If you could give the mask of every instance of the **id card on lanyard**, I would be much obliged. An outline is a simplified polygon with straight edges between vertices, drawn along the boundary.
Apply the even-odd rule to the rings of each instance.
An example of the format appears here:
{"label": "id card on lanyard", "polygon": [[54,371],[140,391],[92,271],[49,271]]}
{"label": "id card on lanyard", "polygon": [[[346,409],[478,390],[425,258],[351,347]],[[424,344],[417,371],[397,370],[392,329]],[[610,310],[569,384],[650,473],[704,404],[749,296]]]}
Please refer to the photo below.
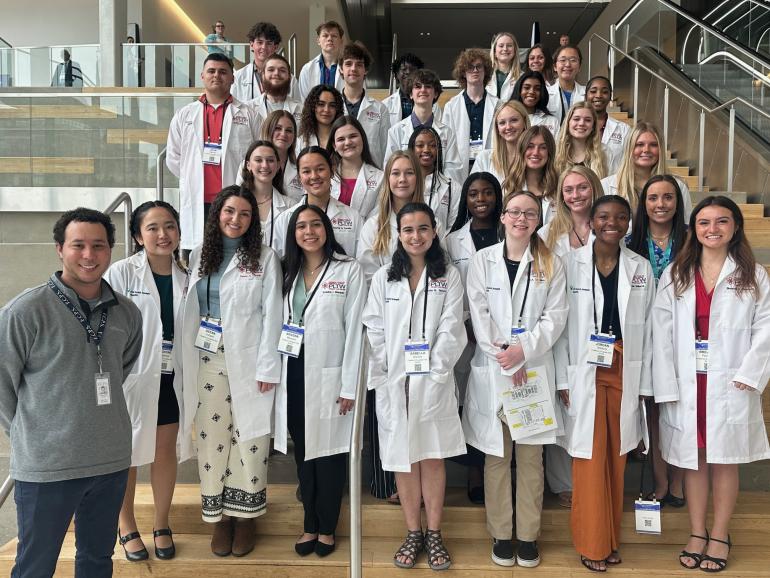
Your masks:
{"label": "id card on lanyard", "polygon": [[211,278],[208,274],[207,279],[206,297],[207,301],[207,309],[205,317],[201,319],[194,346],[199,349],[211,353],[217,353],[222,343],[223,329],[221,319],[210,317],[210,292]]}
{"label": "id card on lanyard", "polygon": [[[299,356],[303,343],[305,330],[303,325],[304,321],[304,315],[308,307],[318,290],[328,270],[331,261],[327,260],[323,271],[306,300],[297,323],[293,323],[290,294],[286,295],[288,310],[288,322],[283,324],[278,346],[278,352],[284,355],[296,358]],[[297,274],[298,276],[303,273],[300,271]]]}
{"label": "id card on lanyard", "polygon": [[[594,333],[591,334],[587,346],[587,363],[606,368],[612,367],[614,355],[614,346],[616,339],[613,333],[615,307],[610,307],[611,313],[607,333],[600,332],[598,322],[598,318],[596,310],[595,289],[595,283],[596,277],[599,273],[596,264],[596,259],[595,252],[592,248],[592,305],[594,321]],[[615,276],[614,293],[610,296],[605,296],[605,300],[610,297],[613,301],[617,300],[620,271],[616,270]],[[620,261],[620,257],[618,257],[618,261],[615,267],[619,269]]]}
{"label": "id card on lanyard", "polygon": [[101,342],[105,331],[108,314],[108,308],[104,307],[101,314],[98,329],[94,331],[86,317],[57,286],[50,278],[47,284],[57,296],[64,306],[68,308],[84,329],[86,333],[87,339],[95,344],[99,371],[94,375],[94,382],[96,397],[96,406],[111,405],[111,392],[110,373],[103,371]]}
{"label": "id card on lanyard", "polygon": [[699,335],[695,343],[696,373],[701,374],[707,374],[709,367],[709,344],[708,340],[702,340]]}
{"label": "id card on lanyard", "polygon": [[172,350],[173,352],[173,340],[163,340],[162,343],[161,374],[165,374],[168,375],[173,373]]}
{"label": "id card on lanyard", "polygon": [[[207,107],[211,106],[204,97],[204,122],[205,126],[203,154],[202,159],[204,164],[215,165],[220,165],[222,157],[222,136],[224,121],[228,104],[226,101],[222,106],[222,121],[219,127],[219,134],[216,139],[212,139],[212,135],[209,123],[209,112]],[[218,113],[215,108],[214,114]]]}
{"label": "id card on lanyard", "polygon": [[[518,336],[526,332],[526,328],[523,324],[523,315],[530,287],[532,270],[532,261],[529,261],[527,272],[526,274],[527,278],[524,296],[522,302],[519,313],[517,324],[511,327],[511,344],[517,344],[521,341]],[[504,243],[503,250],[504,258],[507,253],[506,245]]]}
{"label": "id card on lanyard", "polygon": [[414,299],[412,299],[412,305],[410,311],[409,334],[407,343],[403,345],[406,375],[424,375],[430,373],[430,353],[431,349],[430,344],[426,339],[425,328],[427,312],[429,279],[427,268],[424,272],[425,276],[423,303],[422,322],[421,339],[413,339],[412,332],[413,328],[412,319],[413,315]]}

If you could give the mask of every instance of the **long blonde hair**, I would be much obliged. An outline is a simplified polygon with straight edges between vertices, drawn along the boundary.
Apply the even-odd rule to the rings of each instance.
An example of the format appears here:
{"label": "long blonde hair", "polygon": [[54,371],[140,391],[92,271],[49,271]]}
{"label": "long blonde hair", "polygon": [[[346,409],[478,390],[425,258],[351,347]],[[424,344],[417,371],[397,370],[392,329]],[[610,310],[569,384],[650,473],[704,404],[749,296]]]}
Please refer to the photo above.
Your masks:
{"label": "long blonde hair", "polygon": [[512,109],[518,113],[522,118],[524,122],[524,130],[519,137],[520,139],[526,130],[530,128],[529,116],[525,106],[520,102],[516,100],[509,100],[499,107],[495,113],[493,118],[492,129],[493,127],[491,162],[492,166],[497,173],[503,175],[507,175],[513,158],[509,158],[506,143],[503,138],[499,135],[497,128],[497,120],[502,111],[508,108]]}
{"label": "long blonde hair", "polygon": [[603,151],[601,145],[601,138],[598,128],[598,118],[593,108],[585,101],[580,101],[572,104],[567,114],[559,135],[556,152],[556,168],[558,173],[562,173],[575,164],[572,159],[574,144],[574,138],[569,131],[569,122],[577,110],[589,110],[593,120],[593,127],[586,139],[586,155],[583,164],[589,168],[601,178],[606,176],[606,165]]}
{"label": "long blonde hair", "polygon": [[504,192],[509,192],[523,190],[526,185],[526,165],[525,156],[527,147],[534,137],[541,136],[545,143],[548,154],[548,159],[544,167],[540,182],[544,193],[543,196],[552,201],[555,197],[558,180],[558,174],[555,169],[555,155],[556,145],[550,130],[544,125],[536,125],[529,128],[519,137],[518,146],[502,186]]}
{"label": "long blonde hair", "polygon": [[391,237],[390,216],[393,209],[392,192],[389,182],[389,176],[393,166],[397,160],[405,158],[411,163],[416,175],[416,186],[411,198],[408,202],[424,202],[424,179],[419,162],[411,150],[401,150],[393,153],[386,164],[384,171],[384,176],[378,192],[378,201],[377,228],[373,246],[373,254],[378,255],[388,255]]}
{"label": "long blonde hair", "polygon": [[513,59],[511,65],[512,81],[515,82],[521,74],[521,68],[519,60],[519,46],[515,36],[509,32],[498,32],[492,39],[490,51],[490,56],[493,66],[493,81],[495,78],[495,73],[499,68],[499,64],[495,54],[495,47],[497,40],[504,36],[507,36],[511,38],[513,43]]}
{"label": "long blonde hair", "polygon": [[563,188],[565,179],[571,174],[578,174],[587,180],[591,187],[592,191],[591,206],[601,196],[603,196],[603,190],[599,177],[590,169],[580,165],[573,165],[562,172],[559,178],[556,196],[555,209],[555,214],[548,226],[548,234],[545,241],[548,247],[552,248],[561,236],[571,231],[574,225],[572,220],[570,208],[564,203]]}
{"label": "long blonde hair", "polygon": [[633,153],[636,142],[644,133],[650,133],[654,135],[658,143],[659,149],[659,159],[657,165],[653,168],[650,176],[667,174],[666,149],[665,142],[661,133],[657,126],[652,123],[641,121],[636,124],[626,141],[621,162],[617,174],[617,194],[629,201],[633,212],[636,208],[641,190],[637,191],[635,187],[635,169],[633,159]]}
{"label": "long blonde hair", "polygon": [[[535,229],[530,238],[529,246],[533,259],[533,270],[537,277],[542,273],[547,280],[551,279],[553,271],[553,253],[540,237]],[[542,206],[541,199],[529,191],[519,190],[506,194],[503,200],[503,211],[507,210],[508,203],[515,198],[523,195],[534,201],[537,206],[540,220],[542,220]]]}

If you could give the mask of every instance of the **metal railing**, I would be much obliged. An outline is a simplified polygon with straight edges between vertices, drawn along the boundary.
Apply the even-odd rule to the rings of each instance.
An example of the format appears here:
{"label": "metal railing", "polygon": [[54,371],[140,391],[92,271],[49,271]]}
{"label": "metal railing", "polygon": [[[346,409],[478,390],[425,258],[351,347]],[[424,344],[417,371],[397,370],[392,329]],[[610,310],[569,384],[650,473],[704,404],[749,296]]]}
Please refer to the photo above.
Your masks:
{"label": "metal railing", "polygon": [[361,496],[362,480],[361,465],[362,443],[362,433],[368,388],[366,386],[367,365],[366,361],[367,341],[366,329],[362,329],[363,335],[360,351],[360,362],[354,409],[349,458],[350,479],[349,484],[350,528],[350,578],[362,578],[362,531]]}
{"label": "metal railing", "polygon": [[[727,184],[726,191],[731,193],[733,188],[735,133],[735,104],[741,104],[770,120],[769,112],[740,97],[734,97],[713,108],[708,104],[692,96],[646,66],[616,45],[595,32],[589,39],[588,60],[589,75],[591,71],[591,61],[592,43],[594,38],[607,45],[611,53],[617,52],[634,64],[633,94],[633,122],[636,123],[638,119],[639,93],[639,70],[644,71],[664,84],[663,127],[663,141],[668,142],[669,111],[668,102],[670,88],[689,101],[700,108],[698,163],[698,190],[703,190],[705,147],[705,126],[706,114],[713,114],[729,106],[728,151]],[[610,71],[610,76],[614,81],[614,64]]]}
{"label": "metal railing", "polygon": [[156,192],[157,200],[164,201],[165,192],[164,191],[164,162],[166,157],[167,149],[165,146],[159,153],[156,158]]}
{"label": "metal railing", "polygon": [[[393,33],[392,44],[392,49],[391,62],[395,62],[398,56],[397,57],[398,40],[397,33]],[[390,74],[389,90],[389,94],[393,94],[396,89],[396,79],[394,74]]]}
{"label": "metal railing", "polygon": [[127,192],[121,192],[116,198],[104,211],[105,215],[109,215],[116,211],[121,204],[124,204],[124,232],[125,254],[126,258],[130,257],[132,253],[132,238],[130,230],[130,222],[133,209],[133,205],[131,197]]}
{"label": "metal railing", "polygon": [[297,70],[297,36],[294,32],[289,38],[287,45],[288,59],[291,67],[292,73],[295,77],[299,77],[299,72]]}
{"label": "metal railing", "polygon": [[9,476],[5,480],[0,488],[0,507],[2,507],[13,489],[15,484],[14,480]]}

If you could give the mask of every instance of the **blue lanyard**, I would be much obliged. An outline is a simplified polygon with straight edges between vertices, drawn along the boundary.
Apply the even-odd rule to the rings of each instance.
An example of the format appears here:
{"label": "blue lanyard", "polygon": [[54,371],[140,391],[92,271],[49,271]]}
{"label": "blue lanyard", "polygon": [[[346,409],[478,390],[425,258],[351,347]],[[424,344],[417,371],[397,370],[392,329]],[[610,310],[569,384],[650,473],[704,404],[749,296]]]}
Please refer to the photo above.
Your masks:
{"label": "blue lanyard", "polygon": [[93,341],[96,346],[100,374],[102,371],[102,365],[101,342],[106,326],[108,314],[108,309],[106,306],[102,311],[97,331],[94,331],[86,317],[57,286],[50,278],[47,284],[57,296],[62,303],[67,307],[85,330],[89,341]]}

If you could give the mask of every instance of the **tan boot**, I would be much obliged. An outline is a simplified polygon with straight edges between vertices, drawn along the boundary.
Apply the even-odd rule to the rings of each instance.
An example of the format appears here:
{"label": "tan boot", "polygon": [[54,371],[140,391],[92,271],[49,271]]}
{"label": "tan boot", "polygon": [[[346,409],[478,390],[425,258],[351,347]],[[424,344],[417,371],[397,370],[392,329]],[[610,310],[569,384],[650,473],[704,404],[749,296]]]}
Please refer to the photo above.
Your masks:
{"label": "tan boot", "polygon": [[239,518],[234,523],[234,536],[232,546],[232,555],[238,557],[245,556],[254,549],[256,541],[256,521],[252,518]]}
{"label": "tan boot", "polygon": [[233,548],[233,529],[234,521],[229,517],[224,518],[215,524],[211,542],[211,549],[213,554],[222,557],[230,555]]}

